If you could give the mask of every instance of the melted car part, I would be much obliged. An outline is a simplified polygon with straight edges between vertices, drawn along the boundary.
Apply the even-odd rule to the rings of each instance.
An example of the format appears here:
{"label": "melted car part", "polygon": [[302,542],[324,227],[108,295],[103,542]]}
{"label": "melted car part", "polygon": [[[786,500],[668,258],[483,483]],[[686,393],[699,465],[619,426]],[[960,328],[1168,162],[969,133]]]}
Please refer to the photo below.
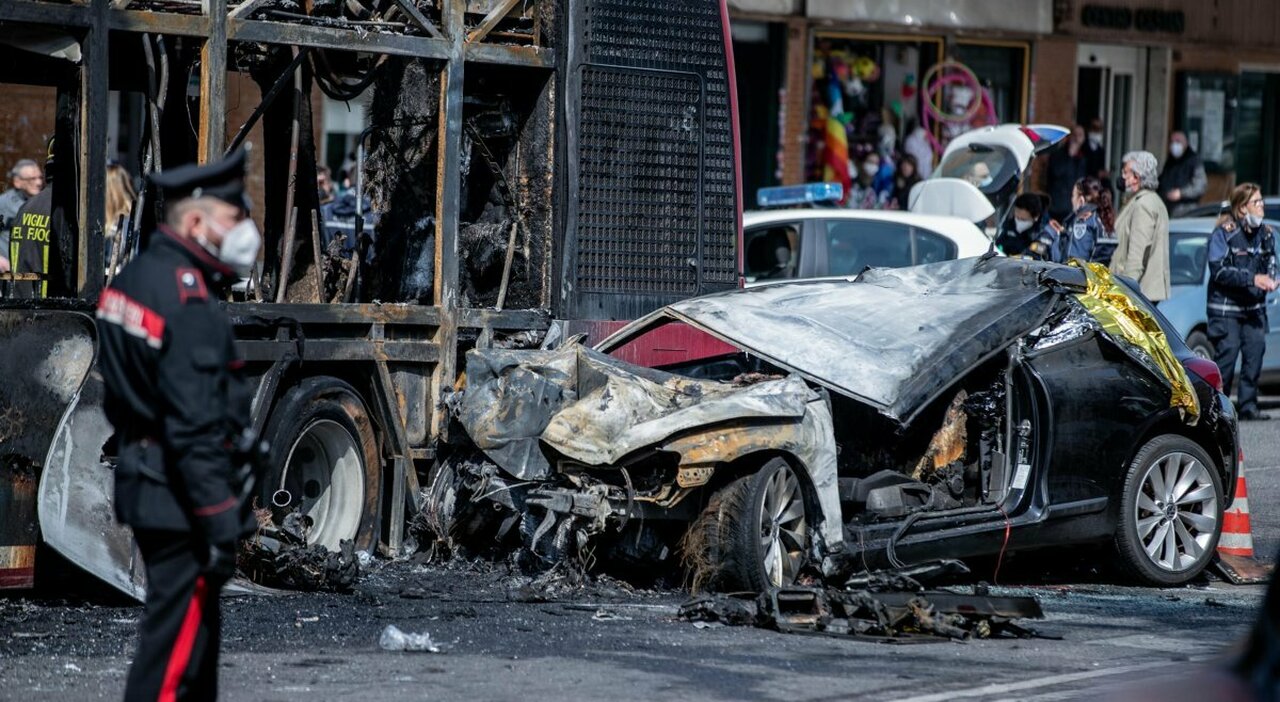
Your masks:
{"label": "melted car part", "polygon": [[1001,597],[979,594],[961,594],[945,591],[920,591],[914,588],[896,592],[874,592],[862,589],[818,588],[771,588],[754,600],[725,595],[695,598],[680,608],[679,617],[687,621],[708,621],[738,626],[751,625],[789,633],[860,638],[889,643],[908,643],[1008,636],[1029,637],[1036,634],[1019,625],[1016,620],[1044,618],[1043,611],[1035,597]]}

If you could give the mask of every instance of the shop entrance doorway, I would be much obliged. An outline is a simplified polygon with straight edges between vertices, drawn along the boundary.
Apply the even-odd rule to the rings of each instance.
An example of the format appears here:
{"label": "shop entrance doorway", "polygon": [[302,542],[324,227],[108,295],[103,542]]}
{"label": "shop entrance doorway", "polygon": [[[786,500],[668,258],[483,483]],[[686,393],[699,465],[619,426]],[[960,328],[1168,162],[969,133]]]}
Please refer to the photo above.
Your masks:
{"label": "shop entrance doorway", "polygon": [[1105,164],[1116,179],[1120,171],[1120,160],[1127,151],[1144,148],[1144,127],[1146,120],[1144,105],[1146,94],[1146,49],[1139,47],[1081,44],[1078,48],[1077,97],[1077,123],[1087,126],[1093,118],[1100,118],[1104,125]]}
{"label": "shop entrance doorway", "polygon": [[1239,99],[1236,117],[1236,182],[1257,182],[1265,194],[1280,192],[1280,139],[1277,135],[1280,128],[1280,69],[1265,70],[1246,70],[1241,73],[1238,94]]}

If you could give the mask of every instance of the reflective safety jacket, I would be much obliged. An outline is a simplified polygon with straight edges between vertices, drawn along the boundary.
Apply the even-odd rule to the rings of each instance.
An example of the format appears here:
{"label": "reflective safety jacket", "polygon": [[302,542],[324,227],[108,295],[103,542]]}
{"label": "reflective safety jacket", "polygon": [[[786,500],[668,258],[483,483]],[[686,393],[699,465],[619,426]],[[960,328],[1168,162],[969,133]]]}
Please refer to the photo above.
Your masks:
{"label": "reflective safety jacket", "polygon": [[15,296],[25,298],[42,298],[68,294],[68,258],[64,252],[71,242],[64,240],[67,228],[60,212],[54,212],[51,186],[27,200],[13,218],[10,232],[8,257],[13,271],[19,274],[36,274],[40,278],[36,281],[18,281],[13,288]]}

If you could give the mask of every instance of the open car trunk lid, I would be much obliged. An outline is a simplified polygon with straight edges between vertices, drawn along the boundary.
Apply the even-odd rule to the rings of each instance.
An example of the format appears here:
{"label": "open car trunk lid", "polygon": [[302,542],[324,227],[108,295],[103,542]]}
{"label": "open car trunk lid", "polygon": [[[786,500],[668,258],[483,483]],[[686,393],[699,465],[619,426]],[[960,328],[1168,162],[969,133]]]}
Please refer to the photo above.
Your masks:
{"label": "open car trunk lid", "polygon": [[965,372],[1039,324],[1049,312],[1057,295],[1040,279],[1050,264],[998,257],[980,257],[898,269],[870,269],[854,279],[804,281],[763,286],[681,301],[627,327],[599,345],[606,351],[630,339],[664,315],[684,321],[787,370],[870,405],[897,422],[909,422],[914,413]]}

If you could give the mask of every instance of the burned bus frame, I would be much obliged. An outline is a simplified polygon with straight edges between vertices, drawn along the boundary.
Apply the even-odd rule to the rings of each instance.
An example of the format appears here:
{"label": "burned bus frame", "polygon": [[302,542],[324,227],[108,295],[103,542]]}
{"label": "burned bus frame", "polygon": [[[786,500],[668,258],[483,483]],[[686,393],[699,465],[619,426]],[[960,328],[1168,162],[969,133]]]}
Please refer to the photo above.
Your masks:
{"label": "burned bus frame", "polygon": [[[404,546],[406,511],[416,509],[420,486],[447,447],[450,416],[444,400],[459,382],[459,360],[467,348],[521,333],[537,342],[551,327],[600,335],[664,303],[737,285],[741,201],[735,101],[727,10],[723,0],[705,0],[676,11],[648,0],[378,0],[377,7],[398,13],[399,24],[338,18],[321,21],[277,12],[262,20],[271,0],[185,2],[177,0],[7,0],[0,4],[0,26],[25,25],[64,33],[78,40],[82,55],[73,90],[59,93],[59,104],[73,102],[76,123],[57,128],[75,138],[74,204],[65,188],[61,197],[75,217],[74,294],[65,299],[21,303],[0,299],[0,315],[11,314],[8,330],[61,312],[86,318],[105,281],[93,263],[104,259],[104,189],[111,43],[146,35],[199,42],[198,161],[213,159],[244,136],[229,140],[226,131],[228,51],[236,42],[291,48],[294,58],[241,131],[265,112],[299,65],[302,52],[317,50],[428,59],[438,68],[439,104],[422,110],[437,119],[431,304],[361,302],[285,301],[295,236],[315,235],[295,213],[312,179],[298,169],[297,124],[292,149],[265,145],[266,169],[288,170],[290,187],[267,186],[267,257],[275,247],[281,273],[271,302],[228,302],[240,350],[256,378],[253,425],[261,431],[287,392],[315,375],[330,374],[356,388],[377,441],[376,489],[367,498],[372,534],[363,545],[398,553]],[[547,142],[551,184],[540,196],[550,198],[542,290],[537,300],[517,310],[469,303],[460,296],[462,162],[468,138],[463,118],[467,73],[492,68],[541,72],[548,81],[554,116]],[[49,452],[0,458],[10,464],[0,483],[0,504],[9,504],[0,520],[0,587],[28,586],[33,582],[36,509],[32,477],[41,473],[57,442],[51,431]],[[497,29],[513,12],[536,13],[556,24],[554,45],[497,38]],[[644,101],[659,105],[635,127],[613,113]],[[85,403],[95,379],[87,367],[73,402]],[[62,407],[58,431],[64,430],[75,408]],[[0,394],[0,404],[14,403],[18,396]]]}

